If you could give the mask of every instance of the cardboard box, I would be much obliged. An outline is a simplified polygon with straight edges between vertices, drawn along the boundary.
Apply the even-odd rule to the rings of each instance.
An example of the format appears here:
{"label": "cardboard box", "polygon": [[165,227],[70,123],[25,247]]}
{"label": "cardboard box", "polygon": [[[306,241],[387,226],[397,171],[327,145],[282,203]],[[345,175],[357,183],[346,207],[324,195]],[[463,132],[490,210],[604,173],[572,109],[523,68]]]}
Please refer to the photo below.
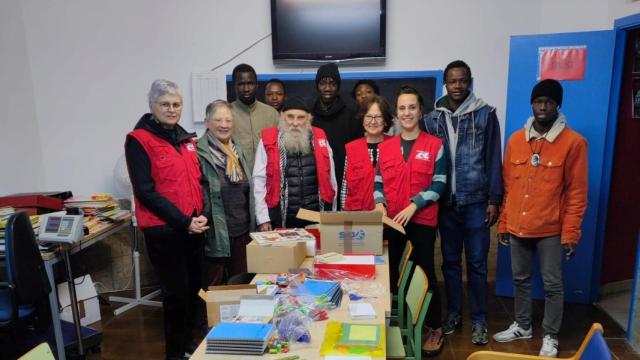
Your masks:
{"label": "cardboard box", "polygon": [[300,209],[297,215],[298,218],[305,220],[319,223],[319,227],[321,240],[321,253],[335,252],[345,254],[369,254],[382,255],[383,249],[382,239],[383,229],[383,223],[388,225],[403,233],[404,229],[387,217],[383,217],[381,213],[377,211],[319,212],[304,209]]}
{"label": "cardboard box", "polygon": [[268,274],[286,273],[292,268],[298,268],[304,260],[306,256],[306,246],[305,242],[301,242],[267,246],[258,245],[254,240],[246,246],[247,265],[248,272]]}
{"label": "cardboard box", "polygon": [[[74,280],[80,320],[81,326],[86,326],[101,320],[98,296],[93,283],[91,276],[89,274],[79,277]],[[60,315],[60,319],[73,323],[73,318],[71,306],[71,301],[68,283],[64,282],[57,285],[57,291],[60,305],[62,308]]]}
{"label": "cardboard box", "polygon": [[370,279],[375,279],[375,257],[372,255],[344,255],[342,259],[328,263],[324,263],[314,262],[314,275],[323,279],[340,280],[347,278],[353,280]]}
{"label": "cardboard box", "polygon": [[244,285],[236,285],[210,286],[208,291],[200,290],[199,295],[206,303],[207,312],[208,326],[211,327],[221,321],[231,321],[238,313],[242,296],[251,295],[256,295],[256,284],[246,284]]}

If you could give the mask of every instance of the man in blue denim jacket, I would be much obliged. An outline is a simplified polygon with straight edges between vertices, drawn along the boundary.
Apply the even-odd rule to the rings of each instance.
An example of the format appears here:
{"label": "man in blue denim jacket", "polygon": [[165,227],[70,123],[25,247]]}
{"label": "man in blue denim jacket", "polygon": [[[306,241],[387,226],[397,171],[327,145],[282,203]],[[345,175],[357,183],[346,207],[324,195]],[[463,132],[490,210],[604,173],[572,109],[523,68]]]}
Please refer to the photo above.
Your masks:
{"label": "man in blue denim jacket", "polygon": [[498,220],[498,208],[502,201],[503,191],[500,129],[495,109],[476,96],[470,89],[471,81],[471,70],[465,62],[457,60],[446,66],[443,79],[448,94],[436,100],[435,109],[421,120],[421,128],[431,134],[441,138],[449,152],[448,161],[448,191],[441,201],[438,221],[443,259],[442,267],[447,295],[448,316],[443,327],[444,334],[451,334],[461,325],[463,296],[461,265],[462,251],[464,247],[467,269],[468,291],[472,329],[472,343],[482,346],[488,342],[486,318],[487,298],[487,259],[490,240],[490,227]]}

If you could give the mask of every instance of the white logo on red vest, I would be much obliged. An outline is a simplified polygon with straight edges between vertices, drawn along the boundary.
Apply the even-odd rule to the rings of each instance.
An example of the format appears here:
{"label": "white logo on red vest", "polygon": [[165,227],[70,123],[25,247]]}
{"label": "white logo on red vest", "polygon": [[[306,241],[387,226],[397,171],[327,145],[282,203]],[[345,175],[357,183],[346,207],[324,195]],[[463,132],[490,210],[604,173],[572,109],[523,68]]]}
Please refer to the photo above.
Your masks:
{"label": "white logo on red vest", "polygon": [[327,147],[327,141],[324,139],[319,139],[318,142],[319,146],[322,147]]}
{"label": "white logo on red vest", "polygon": [[194,152],[195,150],[195,146],[191,143],[187,143],[185,146],[188,151]]}
{"label": "white logo on red vest", "polygon": [[415,158],[416,160],[420,160],[429,161],[430,159],[430,153],[427,151],[417,151]]}

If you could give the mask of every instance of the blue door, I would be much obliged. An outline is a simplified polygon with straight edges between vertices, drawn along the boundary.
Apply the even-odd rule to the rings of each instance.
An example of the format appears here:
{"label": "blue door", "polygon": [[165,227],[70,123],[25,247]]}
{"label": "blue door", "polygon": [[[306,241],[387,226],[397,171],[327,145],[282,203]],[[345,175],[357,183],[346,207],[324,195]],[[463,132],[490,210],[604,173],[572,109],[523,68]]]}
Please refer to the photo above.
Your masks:
{"label": "blue door", "polygon": [[[541,35],[513,36],[510,43],[510,51],[507,108],[504,134],[505,144],[515,131],[522,128],[527,118],[532,115],[530,100],[531,89],[537,81],[539,60],[537,55],[541,47],[567,47],[582,46],[586,47],[586,62],[583,80],[560,81],[565,91],[561,111],[566,115],[569,126],[580,133],[587,139],[589,146],[589,185],[588,204],[582,228],[582,236],[576,254],[573,259],[564,263],[565,300],[570,302],[585,303],[593,302],[597,293],[603,244],[599,244],[596,237],[599,212],[606,211],[606,204],[599,204],[607,128],[615,40],[614,31],[587,32]],[[513,292],[510,255],[510,248],[500,245],[498,251],[496,286],[496,294],[500,296],[512,296]],[[536,258],[533,282],[533,293],[535,298],[544,298],[542,283]]]}

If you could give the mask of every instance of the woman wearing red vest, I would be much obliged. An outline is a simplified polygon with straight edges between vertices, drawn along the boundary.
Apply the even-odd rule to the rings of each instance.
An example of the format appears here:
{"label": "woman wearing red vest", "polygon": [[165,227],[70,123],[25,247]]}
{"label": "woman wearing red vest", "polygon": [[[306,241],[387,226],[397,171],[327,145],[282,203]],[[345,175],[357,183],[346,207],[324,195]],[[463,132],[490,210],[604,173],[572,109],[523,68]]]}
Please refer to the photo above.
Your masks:
{"label": "woman wearing red vest", "polygon": [[166,80],[155,80],[148,95],[150,113],[144,114],[126,138],[125,149],[127,164],[135,198],[137,224],[143,231],[147,251],[163,294],[166,359],[183,359],[186,352],[193,350],[191,329],[195,327],[196,309],[201,303],[197,295],[201,281],[201,266],[203,254],[203,232],[208,229],[207,218],[202,215],[204,208],[201,173],[194,140],[195,133],[187,133],[178,123],[181,117],[182,97],[176,84]]}
{"label": "woman wearing red vest", "polygon": [[370,99],[365,99],[362,107],[356,118],[362,125],[365,131],[365,136],[356,140],[347,143],[345,165],[343,180],[341,187],[341,199],[342,209],[347,211],[374,210],[373,191],[374,180],[378,158],[378,144],[391,137],[384,134],[391,127],[393,118],[387,101],[382,97],[375,95]]}
{"label": "woman wearing red vest", "polygon": [[398,276],[398,264],[407,240],[411,240],[414,249],[410,259],[424,270],[429,280],[429,287],[433,295],[426,318],[427,334],[422,353],[428,357],[436,355],[442,349],[443,337],[441,326],[441,307],[434,266],[434,252],[435,232],[437,223],[438,205],[437,201],[446,188],[446,156],[441,140],[420,130],[418,124],[422,115],[423,101],[417,90],[405,85],[400,91],[397,101],[397,115],[402,129],[401,134],[381,143],[379,147],[379,155],[378,168],[374,186],[374,200],[378,209],[406,228],[406,235],[389,239],[389,262],[391,284],[396,284]]}

